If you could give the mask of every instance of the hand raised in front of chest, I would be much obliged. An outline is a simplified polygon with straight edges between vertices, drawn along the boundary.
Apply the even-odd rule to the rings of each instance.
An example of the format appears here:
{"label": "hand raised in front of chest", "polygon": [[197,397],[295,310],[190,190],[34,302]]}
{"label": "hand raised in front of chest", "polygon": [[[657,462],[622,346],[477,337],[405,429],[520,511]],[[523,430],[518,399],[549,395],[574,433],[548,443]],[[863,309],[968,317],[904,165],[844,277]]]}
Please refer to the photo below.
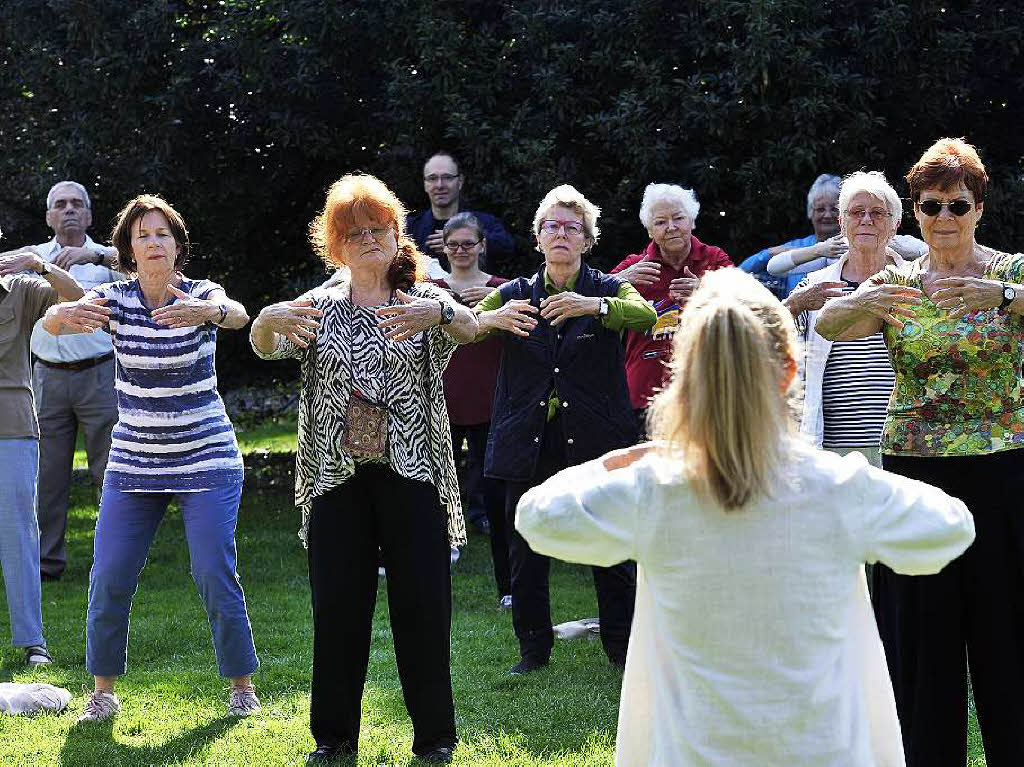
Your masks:
{"label": "hand raised in front of chest", "polygon": [[94,298],[82,298],[77,301],[58,304],[51,312],[56,316],[60,333],[91,333],[97,329],[106,327],[110,319],[111,309],[104,304],[108,302],[107,298],[96,297]]}
{"label": "hand raised in front of chest", "polygon": [[260,312],[256,322],[274,332],[287,338],[301,349],[307,348],[310,341],[315,338],[320,325],[319,319],[324,316],[324,312],[313,305],[313,300],[308,298],[281,302],[269,305]]}
{"label": "hand raised in front of chest", "polygon": [[153,310],[151,314],[153,321],[157,324],[174,329],[200,326],[218,317],[220,313],[218,306],[211,301],[195,298],[172,285],[168,285],[168,292],[180,300],[174,303]]}
{"label": "hand raised in front of chest", "polygon": [[583,296],[572,291],[567,291],[545,298],[540,304],[540,316],[549,321],[552,326],[556,326],[573,317],[590,315],[596,317],[599,313],[602,299],[598,297]]}
{"label": "hand raised in front of chest", "polygon": [[538,324],[535,316],[539,310],[526,299],[511,299],[495,310],[479,313],[478,318],[481,331],[501,330],[523,337],[529,336],[530,331]]}
{"label": "hand raised in front of chest", "polygon": [[617,276],[625,280],[635,287],[638,288],[650,286],[655,284],[660,280],[661,270],[661,266],[658,262],[646,261],[638,261],[629,267],[616,273]]}
{"label": "hand raised in front of chest", "polygon": [[380,307],[376,312],[381,321],[377,324],[384,332],[385,337],[396,342],[408,340],[418,333],[441,323],[442,313],[440,299],[413,296],[397,289],[394,296],[400,301],[399,305]]}
{"label": "hand raised in front of chest", "polygon": [[470,307],[474,307],[482,300],[494,290],[494,288],[483,286],[474,286],[458,291],[458,296],[465,305]]}

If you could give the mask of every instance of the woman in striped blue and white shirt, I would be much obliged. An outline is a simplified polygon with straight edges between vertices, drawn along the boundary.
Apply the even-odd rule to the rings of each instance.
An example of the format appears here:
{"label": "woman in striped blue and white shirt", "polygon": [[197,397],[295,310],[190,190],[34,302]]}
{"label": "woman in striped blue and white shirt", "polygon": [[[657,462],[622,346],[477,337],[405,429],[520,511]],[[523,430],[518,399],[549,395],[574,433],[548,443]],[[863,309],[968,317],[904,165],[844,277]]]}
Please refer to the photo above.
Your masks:
{"label": "woman in striped blue and white shirt", "polygon": [[127,670],[127,641],[131,603],[155,533],[174,495],[181,504],[193,575],[207,612],[221,675],[232,679],[228,713],[244,716],[260,710],[250,679],[259,664],[236,566],[235,532],[243,475],[241,456],[218,389],[214,362],[217,328],[239,329],[249,322],[244,306],[228,298],[223,288],[212,281],[188,279],[180,271],[188,257],[189,239],[182,217],[160,197],[143,195],[130,201],[120,213],[111,236],[118,253],[119,268],[132,279],[97,287],[77,302],[58,305],[49,311],[43,325],[52,333],[73,333],[105,328],[112,336],[116,360],[116,393],[120,419],[114,427],[95,536],[87,618],[86,663],[96,685],[79,721],[105,720],[121,710],[113,682]]}
{"label": "woman in striped blue and white shirt", "polygon": [[887,405],[893,389],[895,376],[881,333],[855,340],[833,342],[816,333],[814,325],[818,312],[829,298],[849,295],[861,284],[891,263],[903,264],[902,258],[890,246],[902,216],[902,205],[899,197],[880,171],[851,173],[842,183],[839,198],[841,229],[850,249],[835,263],[810,274],[784,302],[796,319],[803,332],[804,348],[803,366],[804,398],[800,430],[815,446],[844,455],[852,451],[860,452],[875,466],[881,466],[879,444]]}

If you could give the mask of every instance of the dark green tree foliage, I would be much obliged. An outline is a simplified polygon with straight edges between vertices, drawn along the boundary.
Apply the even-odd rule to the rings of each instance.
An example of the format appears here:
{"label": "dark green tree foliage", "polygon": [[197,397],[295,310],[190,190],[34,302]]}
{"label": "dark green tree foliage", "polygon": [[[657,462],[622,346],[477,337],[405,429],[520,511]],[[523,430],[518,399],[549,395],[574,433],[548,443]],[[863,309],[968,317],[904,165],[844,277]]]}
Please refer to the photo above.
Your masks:
{"label": "dark green tree foliage", "polygon": [[[1024,250],[1024,223],[1014,208],[1024,192],[1021,138],[1024,21],[1011,2],[854,0],[555,1],[409,0],[374,2],[153,0],[144,4],[96,0],[3,0],[0,10],[0,170],[0,217],[5,247],[46,239],[41,200],[52,182],[69,176],[87,184],[94,199],[94,231],[103,237],[122,202],[141,191],[160,192],[183,212],[192,229],[197,260],[190,271],[220,280],[252,309],[297,292],[320,272],[305,242],[306,228],[330,182],[348,170],[381,175],[413,209],[425,205],[420,169],[427,154],[445,146],[463,158],[468,203],[503,217],[521,244],[517,260],[495,267],[500,273],[525,273],[538,262],[528,231],[537,202],[555,183],[571,182],[603,208],[603,236],[591,260],[606,269],[647,242],[636,215],[644,186],[656,180],[695,187],[702,206],[697,235],[739,257],[809,231],[804,209],[805,190],[818,173],[881,168],[903,193],[902,175],[926,146],[941,135],[965,136],[979,147],[993,180],[980,240],[1007,250]],[[917,232],[909,215],[903,231]],[[247,354],[236,338],[238,361]]]}

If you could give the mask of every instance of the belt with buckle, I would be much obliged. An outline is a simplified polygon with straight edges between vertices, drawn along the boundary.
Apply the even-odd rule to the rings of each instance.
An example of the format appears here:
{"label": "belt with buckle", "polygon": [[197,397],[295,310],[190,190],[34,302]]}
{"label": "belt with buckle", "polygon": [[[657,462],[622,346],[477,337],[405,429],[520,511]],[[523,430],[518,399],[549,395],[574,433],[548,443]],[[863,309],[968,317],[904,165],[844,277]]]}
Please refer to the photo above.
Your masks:
{"label": "belt with buckle", "polygon": [[34,360],[49,368],[78,372],[86,370],[113,359],[114,353],[110,352],[101,356],[88,359],[70,362],[55,362],[47,360],[34,356]]}

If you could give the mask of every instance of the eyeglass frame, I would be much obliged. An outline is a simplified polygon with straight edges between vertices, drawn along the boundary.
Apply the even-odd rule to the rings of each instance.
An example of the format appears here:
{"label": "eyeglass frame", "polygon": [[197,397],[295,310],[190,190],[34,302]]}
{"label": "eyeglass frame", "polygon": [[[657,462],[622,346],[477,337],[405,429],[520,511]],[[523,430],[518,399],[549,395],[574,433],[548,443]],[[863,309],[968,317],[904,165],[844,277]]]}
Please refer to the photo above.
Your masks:
{"label": "eyeglass frame", "polygon": [[[940,215],[945,208],[953,216],[959,218],[968,214],[972,208],[976,207],[977,203],[969,200],[958,198],[959,199],[941,201],[937,200],[915,200],[914,204],[925,216],[932,217],[936,217]],[[932,204],[940,206],[934,213],[928,213],[922,206],[926,204]],[[956,204],[962,204],[967,206],[962,213],[956,213],[951,206]]]}
{"label": "eyeglass frame", "polygon": [[428,176],[424,176],[423,180],[425,184],[435,185],[440,182],[447,183],[451,183],[462,176],[460,172],[455,174],[432,174]]}
{"label": "eyeglass frame", "polygon": [[383,228],[359,228],[357,234],[350,231],[340,235],[341,240],[349,244],[362,241],[368,233],[375,241],[380,242],[394,229],[394,224],[389,224]]}
{"label": "eyeglass frame", "polygon": [[450,243],[446,241],[444,243],[444,248],[454,253],[459,251],[466,252],[471,252],[472,248],[475,247],[483,242],[483,238],[482,238],[471,243]]}
{"label": "eyeglass frame", "polygon": [[[539,233],[544,233],[557,236],[560,230],[568,237],[572,234],[576,236],[588,236],[584,222],[574,220],[556,219],[545,219],[539,222]],[[579,227],[580,231],[571,233],[568,227],[571,224]],[[556,226],[553,231],[546,231],[544,226],[550,223]]]}
{"label": "eyeglass frame", "polygon": [[[866,208],[858,213],[854,211],[847,210],[842,215],[846,218],[851,218],[861,222],[866,214],[872,223],[877,223],[875,213],[873,210]],[[881,220],[894,218],[894,214],[888,210],[878,211],[878,216]]]}

